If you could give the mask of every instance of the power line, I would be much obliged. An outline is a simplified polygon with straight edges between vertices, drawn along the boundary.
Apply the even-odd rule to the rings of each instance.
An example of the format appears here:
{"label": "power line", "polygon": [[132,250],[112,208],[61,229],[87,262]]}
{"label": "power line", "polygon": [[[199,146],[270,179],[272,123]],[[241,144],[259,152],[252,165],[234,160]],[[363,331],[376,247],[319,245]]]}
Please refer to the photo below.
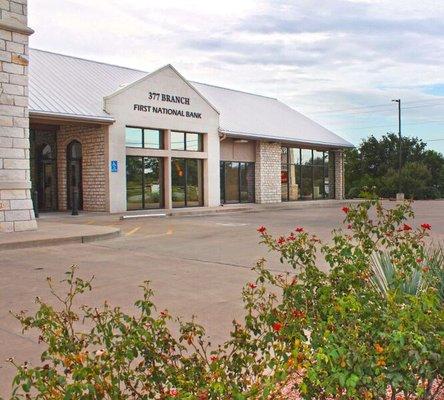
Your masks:
{"label": "power line", "polygon": [[[373,108],[394,108],[386,103],[387,104],[381,104],[364,106],[358,107],[339,109],[314,112],[311,114],[326,114],[340,112],[359,110]],[[432,99],[419,101],[415,101],[405,102],[405,104],[411,104],[415,106],[405,107],[402,109],[411,108],[416,108],[430,106],[429,102],[436,102],[432,105],[439,105],[442,103],[436,103],[438,101],[444,101],[444,98],[440,99]],[[372,110],[370,111],[355,112],[357,114],[362,113],[375,112]]]}
{"label": "power line", "polygon": [[[434,123],[444,123],[444,120],[434,120],[430,121],[424,121],[409,123],[405,123],[402,125],[407,125],[409,126],[414,125],[418,125]],[[354,130],[358,129],[362,130],[363,129],[380,128],[387,127],[392,127],[396,124],[392,124],[388,125],[378,125],[362,127],[348,128]]]}

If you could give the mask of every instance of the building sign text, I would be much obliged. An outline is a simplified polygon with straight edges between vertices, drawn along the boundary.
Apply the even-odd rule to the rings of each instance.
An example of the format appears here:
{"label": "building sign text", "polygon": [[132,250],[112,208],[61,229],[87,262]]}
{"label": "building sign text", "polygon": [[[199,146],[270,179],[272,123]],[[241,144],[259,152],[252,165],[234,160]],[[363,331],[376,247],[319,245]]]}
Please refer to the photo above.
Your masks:
{"label": "building sign text", "polygon": [[[133,110],[136,111],[158,114],[172,115],[182,117],[198,119],[202,119],[202,115],[200,112],[188,111],[172,108],[163,107],[159,107],[151,105],[139,104],[133,104]],[[153,100],[171,103],[181,104],[186,105],[190,105],[190,98],[188,97],[174,95],[156,92],[148,92],[148,100]]]}

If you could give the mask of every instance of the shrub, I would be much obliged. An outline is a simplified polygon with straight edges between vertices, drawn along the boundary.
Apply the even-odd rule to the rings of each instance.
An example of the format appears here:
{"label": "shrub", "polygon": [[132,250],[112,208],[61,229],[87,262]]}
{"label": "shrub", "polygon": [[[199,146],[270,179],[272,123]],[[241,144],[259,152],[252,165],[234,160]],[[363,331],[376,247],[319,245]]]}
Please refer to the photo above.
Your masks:
{"label": "shrub", "polygon": [[[181,333],[177,338],[168,330],[173,318],[166,311],[158,313],[152,301],[152,292],[147,282],[142,286],[143,298],[136,302],[137,314],[129,315],[107,304],[100,309],[85,307],[74,309],[72,299],[91,288],[91,282],[75,277],[75,270],[68,271],[65,282],[68,286],[67,296],[58,295],[49,279],[53,293],[59,301],[60,309],[38,299],[39,310],[32,316],[22,313],[17,315],[25,331],[32,328],[40,330],[40,341],[46,345],[41,366],[17,365],[13,399],[31,397],[41,399],[106,399],[245,399],[288,398],[288,393],[298,393],[303,399],[382,399],[402,395],[404,399],[435,399],[442,384],[444,327],[443,304],[438,283],[442,277],[442,258],[439,252],[427,252],[424,242],[431,227],[426,223],[415,229],[405,220],[414,215],[408,202],[385,211],[378,200],[369,200],[352,207],[343,207],[345,228],[334,231],[331,242],[325,244],[299,226],[286,236],[273,237],[264,226],[258,228],[262,243],[279,255],[282,263],[289,266],[291,272],[276,275],[268,269],[265,260],[260,260],[255,267],[258,278],[244,287],[245,319],[243,323],[234,322],[229,340],[216,348],[206,341],[204,328],[193,321],[176,320]],[[375,283],[377,279],[372,261],[382,253],[391,277],[383,289]],[[405,289],[406,282],[414,281],[418,271],[427,283],[414,292]],[[324,272],[318,258],[321,254],[330,268],[330,273]]]}
{"label": "shrub", "polygon": [[403,167],[399,176],[398,171],[391,169],[382,177],[380,185],[380,194],[385,197],[394,197],[399,190],[399,184],[401,189],[401,190],[408,198],[417,199],[429,199],[439,197],[439,193],[432,185],[432,175],[425,165],[417,162],[413,162],[407,163]]}

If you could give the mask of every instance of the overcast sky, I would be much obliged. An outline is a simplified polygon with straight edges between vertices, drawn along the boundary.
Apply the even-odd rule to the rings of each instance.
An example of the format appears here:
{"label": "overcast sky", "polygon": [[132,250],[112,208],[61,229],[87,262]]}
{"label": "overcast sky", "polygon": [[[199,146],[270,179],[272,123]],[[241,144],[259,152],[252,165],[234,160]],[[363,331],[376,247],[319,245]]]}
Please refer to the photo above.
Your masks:
{"label": "overcast sky", "polygon": [[403,134],[427,139],[429,147],[444,152],[444,0],[155,0],[29,0],[29,24],[37,32],[30,38],[32,47],[150,71],[171,63],[188,79],[276,97],[354,143],[371,134],[380,135],[390,131],[397,132],[397,110],[392,98],[401,98],[405,106],[403,112]]}

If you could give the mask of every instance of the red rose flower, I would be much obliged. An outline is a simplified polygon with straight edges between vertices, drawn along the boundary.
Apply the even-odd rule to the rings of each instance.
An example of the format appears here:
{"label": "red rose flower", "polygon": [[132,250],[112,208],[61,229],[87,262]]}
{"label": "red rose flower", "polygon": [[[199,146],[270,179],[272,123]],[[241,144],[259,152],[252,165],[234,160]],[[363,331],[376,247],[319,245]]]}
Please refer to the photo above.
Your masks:
{"label": "red rose flower", "polygon": [[347,214],[350,210],[349,207],[344,207],[343,206],[342,211]]}
{"label": "red rose flower", "polygon": [[407,224],[403,224],[403,226],[402,230],[407,231],[413,230],[412,229],[412,227],[411,226]]}
{"label": "red rose flower", "polygon": [[177,389],[175,388],[173,388],[169,390],[169,396],[173,397],[177,397],[179,393]]}
{"label": "red rose flower", "polygon": [[421,258],[417,258],[416,261],[418,263],[422,263],[423,261],[423,259]]}
{"label": "red rose flower", "polygon": [[430,268],[426,266],[422,268],[423,273],[424,272],[428,272],[430,269]]}
{"label": "red rose flower", "polygon": [[295,230],[296,232],[301,233],[305,230],[304,229],[303,227],[297,227]]}
{"label": "red rose flower", "polygon": [[210,358],[211,361],[214,362],[218,360],[218,357],[216,355],[212,355]]}
{"label": "red rose flower", "polygon": [[279,332],[282,328],[282,324],[279,322],[275,322],[272,326],[272,327],[275,332]]}
{"label": "red rose flower", "polygon": [[252,289],[258,288],[257,287],[257,285],[253,283],[249,283],[248,286]]}
{"label": "red rose flower", "polygon": [[422,225],[421,223],[421,228],[423,228],[425,230],[431,230],[431,225],[427,223],[423,223]]}
{"label": "red rose flower", "polygon": [[352,229],[352,225],[350,224],[348,224],[347,227],[348,229]]}
{"label": "red rose flower", "polygon": [[266,232],[266,228],[263,226],[259,226],[257,229],[258,232],[262,234]]}

